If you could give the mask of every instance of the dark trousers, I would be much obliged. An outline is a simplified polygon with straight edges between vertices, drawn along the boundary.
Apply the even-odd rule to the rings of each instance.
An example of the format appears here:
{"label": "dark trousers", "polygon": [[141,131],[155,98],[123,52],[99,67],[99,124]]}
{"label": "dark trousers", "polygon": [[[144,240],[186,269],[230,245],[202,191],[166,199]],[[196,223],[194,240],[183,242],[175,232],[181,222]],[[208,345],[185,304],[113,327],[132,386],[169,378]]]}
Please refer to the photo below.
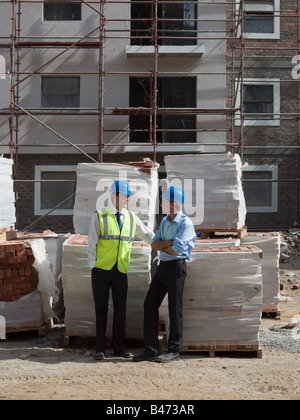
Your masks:
{"label": "dark trousers", "polygon": [[93,268],[92,273],[92,287],[95,306],[96,322],[96,352],[104,352],[105,350],[108,306],[109,294],[110,289],[112,290],[113,310],[114,308],[113,321],[113,347],[116,352],[122,352],[126,348],[125,344],[126,328],[126,308],[128,284],[127,274],[120,273],[116,265],[109,271],[97,268]]}
{"label": "dark trousers", "polygon": [[182,311],[183,307],[182,302],[185,278],[187,273],[185,260],[174,260],[165,262],[161,261],[157,269],[148,291],[144,304],[144,337],[145,349],[155,355],[159,352],[158,332],[159,314],[159,308],[166,294],[168,293],[168,300],[170,324],[170,332],[168,342],[168,352],[178,352],[182,344],[183,328],[183,322]]}

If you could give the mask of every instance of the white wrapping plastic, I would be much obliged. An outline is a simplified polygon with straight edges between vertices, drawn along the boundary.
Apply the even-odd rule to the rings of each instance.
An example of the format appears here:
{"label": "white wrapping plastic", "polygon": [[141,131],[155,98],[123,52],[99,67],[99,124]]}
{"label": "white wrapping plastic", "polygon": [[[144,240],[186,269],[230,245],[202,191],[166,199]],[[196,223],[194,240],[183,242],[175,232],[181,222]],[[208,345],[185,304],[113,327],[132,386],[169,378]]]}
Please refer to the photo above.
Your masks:
{"label": "white wrapping plastic", "polygon": [[261,249],[263,254],[262,265],[263,300],[263,311],[277,311],[280,298],[280,278],[279,271],[280,249],[280,234],[275,232],[273,233],[249,233],[244,236],[241,241],[241,244],[255,246]]}
{"label": "white wrapping plastic", "polygon": [[[230,346],[259,345],[259,327],[261,322],[262,298],[261,251],[257,248],[247,249],[247,247],[232,247],[219,251],[215,248],[196,248],[192,253],[191,261],[188,265],[188,273],[185,283],[183,303],[183,346]],[[166,306],[166,300],[162,303]]]}
{"label": "white wrapping plastic", "polygon": [[106,200],[110,197],[109,188],[113,182],[122,179],[128,182],[133,195],[130,199],[129,204],[129,209],[133,211],[149,228],[153,230],[155,226],[155,219],[158,191],[158,177],[157,168],[152,168],[152,174],[143,173],[138,167],[127,165],[112,163],[80,163],[77,167],[77,183],[74,210],[74,226],[76,234],[87,235],[91,219],[96,209],[100,209],[109,204]]}
{"label": "white wrapping plastic", "polygon": [[[242,171],[242,166],[240,156],[236,154],[226,154],[181,155],[165,156],[165,162],[168,182],[173,183],[179,180],[185,192],[186,199],[196,202],[199,194],[203,193],[200,189],[204,188],[204,202],[200,198],[199,203],[203,202],[203,209],[198,208],[196,213],[193,217],[193,224],[199,229],[205,229],[215,231],[219,229],[239,229],[245,225],[246,209],[244,194],[241,181]],[[204,186],[200,182],[197,188],[196,180],[204,180]],[[186,181],[193,180],[193,182]]]}
{"label": "white wrapping plastic", "polygon": [[13,302],[0,302],[0,315],[5,317],[5,324],[7,329],[14,329],[16,330],[24,328],[28,329],[33,328],[37,328],[43,325],[45,319],[43,311],[43,305],[41,295],[39,291],[34,292],[30,293]]}
{"label": "white wrapping plastic", "polygon": [[[63,248],[63,261],[62,278],[64,294],[66,336],[89,336],[93,337],[96,335],[95,326],[95,312],[91,281],[91,270],[88,263],[87,252],[87,237],[78,235],[74,235],[65,241]],[[149,287],[151,262],[151,247],[147,245],[134,242],[131,253],[131,261],[128,276],[127,315],[126,325],[127,327],[127,338],[143,339],[143,302]],[[113,308],[111,296],[110,295],[107,328],[107,336],[111,338],[112,330]]]}
{"label": "white wrapping plastic", "polygon": [[46,245],[45,240],[40,238],[40,239],[29,240],[29,243],[32,249],[35,258],[33,266],[38,272],[39,281],[38,285],[38,289],[41,295],[42,300],[43,304],[43,312],[46,318],[55,316],[52,308],[53,304],[57,303],[59,299],[59,290],[56,283],[56,279],[54,277],[50,267],[50,263],[47,257],[46,250]]}
{"label": "white wrapping plastic", "polygon": [[0,229],[6,229],[11,227],[15,225],[16,220],[15,209],[15,197],[13,185],[12,172],[13,160],[5,158],[0,155],[0,194],[1,198],[0,203]]}

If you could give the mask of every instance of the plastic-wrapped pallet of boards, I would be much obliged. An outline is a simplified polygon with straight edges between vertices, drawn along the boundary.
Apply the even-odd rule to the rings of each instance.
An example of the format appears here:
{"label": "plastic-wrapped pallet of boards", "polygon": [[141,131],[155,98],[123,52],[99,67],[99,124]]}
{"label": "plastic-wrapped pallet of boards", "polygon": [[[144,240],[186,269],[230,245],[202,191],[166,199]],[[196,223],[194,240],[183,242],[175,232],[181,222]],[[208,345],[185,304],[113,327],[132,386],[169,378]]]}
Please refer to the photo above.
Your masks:
{"label": "plastic-wrapped pallet of boards", "polygon": [[[64,294],[64,300],[66,311],[65,316],[66,336],[84,336],[95,337],[95,315],[94,304],[91,281],[91,272],[87,256],[87,249],[88,241],[87,236],[81,235],[73,235],[63,244],[63,261],[62,278]],[[128,276],[127,317],[127,338],[143,339],[143,302],[150,284],[151,256],[151,247],[141,242],[134,242],[131,253],[131,261]],[[107,328],[107,337],[111,337],[113,309],[112,301],[110,295]]]}
{"label": "plastic-wrapped pallet of boards", "polygon": [[[242,228],[245,224],[246,210],[245,201],[241,178],[242,174],[242,166],[240,156],[236,154],[222,154],[184,155],[164,156],[167,175],[167,181],[172,185],[176,185],[184,189],[186,200],[184,207],[185,213],[189,215],[197,229],[204,229],[213,231],[224,230],[222,229],[234,230]],[[185,208],[190,205],[191,210]]]}
{"label": "plastic-wrapped pallet of boards", "polygon": [[0,155],[0,194],[1,198],[0,205],[0,230],[12,227],[16,223],[15,208],[15,198],[13,185],[12,172],[13,160],[5,158]]}
{"label": "plastic-wrapped pallet of boards", "polygon": [[253,245],[261,249],[263,254],[262,265],[263,300],[263,312],[277,312],[280,298],[280,279],[279,270],[280,248],[280,235],[278,232],[264,233],[256,233],[248,232],[241,240],[241,244],[246,245]]}
{"label": "plastic-wrapped pallet of boards", "polygon": [[131,191],[133,195],[130,200],[128,208],[134,212],[152,231],[155,227],[156,218],[155,220],[158,192],[158,178],[157,167],[149,168],[149,173],[141,171],[141,168],[128,165],[112,163],[80,163],[77,167],[77,183],[74,210],[74,226],[76,234],[87,235],[91,218],[95,211],[108,205],[110,197],[109,188],[113,182],[120,179],[125,180],[129,183]]}
{"label": "plastic-wrapped pallet of boards", "polygon": [[229,349],[246,348],[243,346],[250,346],[254,348],[259,345],[259,327],[261,322],[262,300],[262,277],[261,272],[262,256],[261,250],[252,246],[241,246],[218,249],[214,247],[208,248],[194,248],[190,262],[187,267],[187,278],[185,284],[183,302],[183,350],[191,348],[220,348]]}

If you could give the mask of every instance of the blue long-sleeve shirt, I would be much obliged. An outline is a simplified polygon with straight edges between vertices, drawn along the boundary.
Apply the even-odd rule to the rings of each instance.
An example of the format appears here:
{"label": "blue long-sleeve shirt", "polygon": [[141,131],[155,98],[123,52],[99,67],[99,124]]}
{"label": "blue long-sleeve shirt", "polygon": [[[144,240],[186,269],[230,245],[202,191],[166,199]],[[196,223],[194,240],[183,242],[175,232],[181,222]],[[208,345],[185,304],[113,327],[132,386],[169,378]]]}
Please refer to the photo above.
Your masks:
{"label": "blue long-sleeve shirt", "polygon": [[196,238],[196,234],[192,223],[188,216],[186,216],[181,210],[171,222],[170,218],[168,216],[164,217],[160,225],[158,230],[152,240],[152,243],[157,240],[163,241],[174,240],[172,248],[179,256],[170,255],[163,251],[160,252],[160,261],[167,261],[179,259],[183,259],[190,260],[191,253],[194,246]]}

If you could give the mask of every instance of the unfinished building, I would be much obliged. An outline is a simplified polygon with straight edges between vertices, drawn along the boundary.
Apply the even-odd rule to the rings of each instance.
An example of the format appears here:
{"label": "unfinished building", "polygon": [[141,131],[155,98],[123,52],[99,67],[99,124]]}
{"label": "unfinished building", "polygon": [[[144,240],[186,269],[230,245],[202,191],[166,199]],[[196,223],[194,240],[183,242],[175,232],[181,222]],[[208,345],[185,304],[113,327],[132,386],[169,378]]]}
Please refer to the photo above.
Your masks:
{"label": "unfinished building", "polygon": [[57,232],[73,231],[73,210],[77,163],[82,162],[118,162],[133,161],[146,156],[160,164],[160,175],[164,176],[164,156],[173,154],[218,153],[233,152],[240,155],[243,163],[249,164],[242,170],[247,209],[247,225],[249,230],[282,230],[300,222],[300,204],[299,149],[300,145],[298,68],[300,44],[299,0],[180,1],[72,0],[0,0],[0,153],[14,159],[14,184],[16,193],[17,228],[41,231],[45,226]]}

